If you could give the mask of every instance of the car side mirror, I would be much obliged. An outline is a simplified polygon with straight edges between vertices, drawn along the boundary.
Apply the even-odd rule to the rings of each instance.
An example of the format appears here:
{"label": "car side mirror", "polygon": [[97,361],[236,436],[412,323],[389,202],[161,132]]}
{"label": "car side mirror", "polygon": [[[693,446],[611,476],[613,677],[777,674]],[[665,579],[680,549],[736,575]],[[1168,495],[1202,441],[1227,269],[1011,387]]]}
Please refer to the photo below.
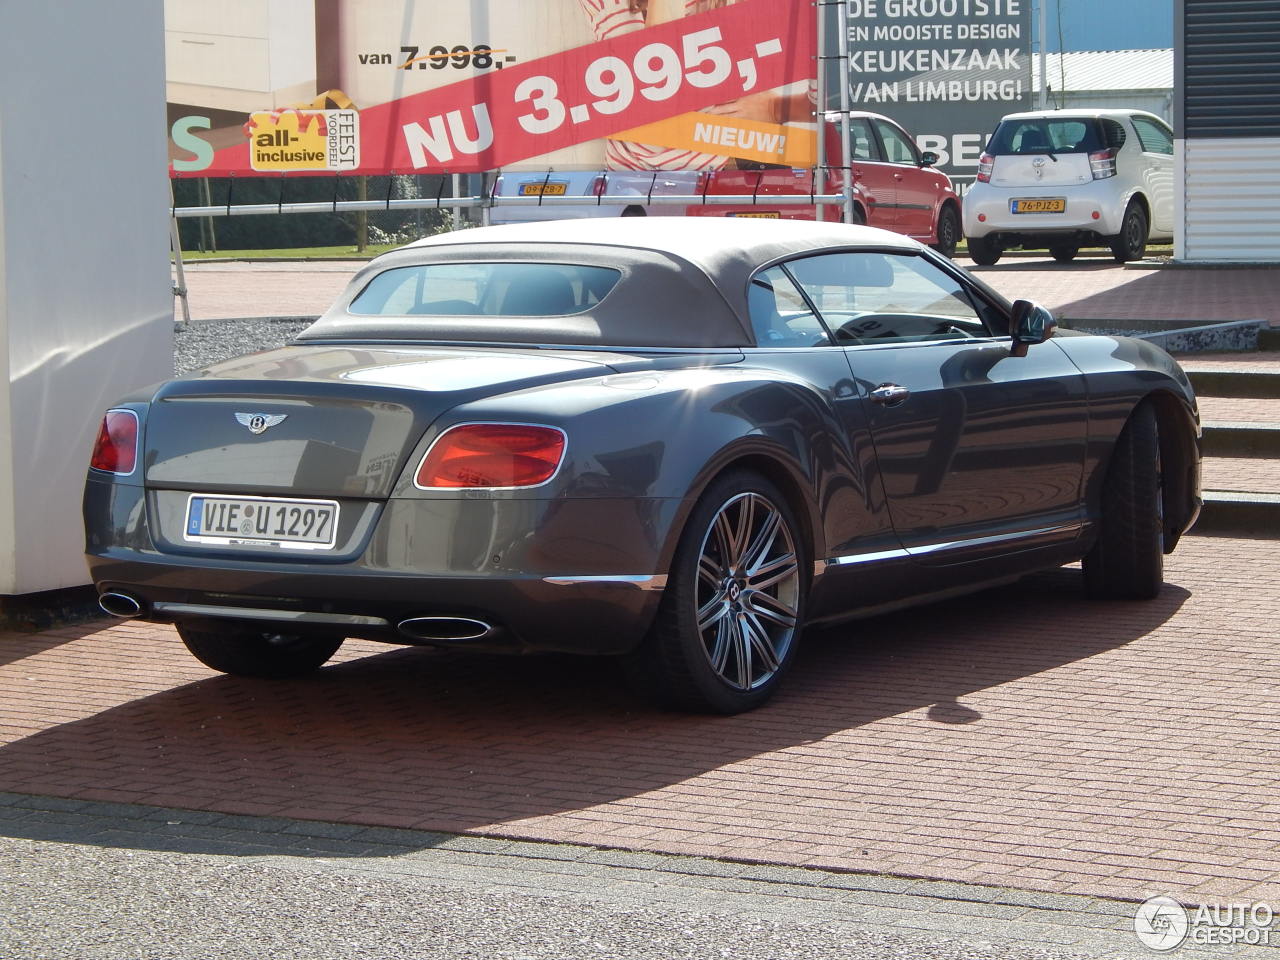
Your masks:
{"label": "car side mirror", "polygon": [[933,151],[925,151],[921,154],[920,161],[920,167],[930,167],[936,165],[939,161],[939,155]]}
{"label": "car side mirror", "polygon": [[1010,321],[1010,331],[1012,339],[1011,356],[1018,357],[1026,356],[1031,345],[1042,343],[1051,338],[1056,331],[1056,321],[1049,310],[1029,300],[1017,300],[1013,305]]}

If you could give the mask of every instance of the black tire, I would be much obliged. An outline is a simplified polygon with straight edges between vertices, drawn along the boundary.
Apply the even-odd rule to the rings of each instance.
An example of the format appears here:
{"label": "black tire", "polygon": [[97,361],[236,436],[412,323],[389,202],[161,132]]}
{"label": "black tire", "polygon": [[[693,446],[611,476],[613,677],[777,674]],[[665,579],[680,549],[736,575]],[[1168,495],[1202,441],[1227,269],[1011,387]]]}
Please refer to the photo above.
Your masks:
{"label": "black tire", "polygon": [[1138,260],[1144,256],[1146,248],[1149,228],[1146,214],[1141,204],[1136,200],[1131,200],[1126,209],[1119,234],[1111,238],[1110,246],[1115,260],[1122,263]]}
{"label": "black tire", "polygon": [[851,224],[856,225],[866,225],[867,221],[866,215],[862,207],[854,204],[852,211],[852,215]]}
{"label": "black tire", "polygon": [[759,707],[771,697],[794,661],[803,622],[809,565],[808,552],[794,514],[777,488],[765,478],[751,471],[732,471],[714,481],[695,506],[681,535],[668,582],[654,625],[640,649],[626,661],[632,678],[669,705],[698,712],[733,714]]}
{"label": "black tire", "polygon": [[1001,257],[1002,251],[998,245],[986,237],[969,237],[967,241],[969,257],[978,265],[987,266],[996,264]]}
{"label": "black tire", "polygon": [[232,621],[224,623],[176,623],[178,634],[188,649],[200,662],[217,671],[235,675],[278,679],[299,676],[316,670],[332,657],[343,642],[344,637],[318,634],[282,634]]}
{"label": "black tire", "polygon": [[934,250],[949,258],[954,256],[961,234],[961,230],[959,218],[954,207],[948,205],[943,207],[939,215],[937,226],[937,243],[931,245]]}
{"label": "black tire", "polygon": [[621,217],[644,217],[648,215],[645,208],[637,205],[631,205],[624,208],[620,214]]}
{"label": "black tire", "polygon": [[1054,260],[1060,263],[1068,263],[1074,260],[1080,249],[1079,244],[1071,243],[1067,244],[1057,244],[1050,246],[1049,251]]}
{"label": "black tire", "polygon": [[1083,563],[1087,594],[1098,599],[1151,599],[1158,595],[1163,584],[1164,526],[1162,470],[1157,419],[1153,407],[1143,403],[1134,411],[1114,446],[1103,485],[1099,536]]}

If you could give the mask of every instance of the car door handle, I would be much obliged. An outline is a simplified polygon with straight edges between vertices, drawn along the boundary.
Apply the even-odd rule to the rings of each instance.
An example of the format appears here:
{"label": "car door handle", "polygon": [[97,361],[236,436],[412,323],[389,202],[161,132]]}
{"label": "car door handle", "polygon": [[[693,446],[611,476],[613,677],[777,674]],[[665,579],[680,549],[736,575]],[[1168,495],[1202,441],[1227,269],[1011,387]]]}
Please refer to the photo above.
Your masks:
{"label": "car door handle", "polygon": [[900,385],[891,383],[884,383],[872,390],[870,396],[873,402],[889,406],[894,406],[900,404],[910,396],[910,390]]}

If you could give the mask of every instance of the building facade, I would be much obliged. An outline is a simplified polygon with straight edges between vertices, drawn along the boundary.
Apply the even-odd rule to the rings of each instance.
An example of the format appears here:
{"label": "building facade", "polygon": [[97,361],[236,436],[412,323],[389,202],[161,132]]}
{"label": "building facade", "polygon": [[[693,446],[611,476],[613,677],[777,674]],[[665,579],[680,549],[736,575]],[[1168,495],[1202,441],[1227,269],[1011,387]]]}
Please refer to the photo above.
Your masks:
{"label": "building facade", "polygon": [[1175,10],[1175,156],[1183,189],[1177,224],[1175,259],[1192,262],[1280,262],[1280,5],[1274,0],[1177,0]]}

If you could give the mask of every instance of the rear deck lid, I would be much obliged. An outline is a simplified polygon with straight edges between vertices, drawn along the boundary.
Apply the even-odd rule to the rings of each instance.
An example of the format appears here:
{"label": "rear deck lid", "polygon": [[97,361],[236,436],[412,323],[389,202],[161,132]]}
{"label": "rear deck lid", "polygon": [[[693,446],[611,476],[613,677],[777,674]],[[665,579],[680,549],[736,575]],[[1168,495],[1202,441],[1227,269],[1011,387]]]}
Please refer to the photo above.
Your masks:
{"label": "rear deck lid", "polygon": [[145,480],[148,487],[255,495],[385,498],[413,448],[430,424],[444,411],[467,401],[548,383],[615,372],[598,356],[571,357],[516,351],[316,345],[290,347],[225,362],[198,377],[171,381],[156,393],[145,421]]}

